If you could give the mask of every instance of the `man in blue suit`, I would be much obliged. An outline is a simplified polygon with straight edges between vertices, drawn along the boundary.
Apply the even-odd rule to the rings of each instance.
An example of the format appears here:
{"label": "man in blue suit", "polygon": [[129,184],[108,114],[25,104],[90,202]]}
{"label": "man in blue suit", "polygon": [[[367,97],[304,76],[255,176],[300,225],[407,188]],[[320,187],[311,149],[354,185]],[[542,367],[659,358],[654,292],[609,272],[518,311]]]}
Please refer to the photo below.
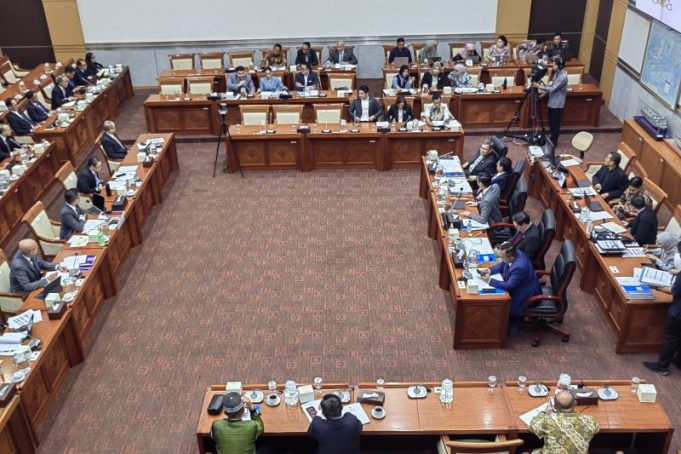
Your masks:
{"label": "man in blue suit", "polygon": [[17,101],[13,98],[8,98],[5,103],[9,111],[8,116],[8,121],[16,136],[23,136],[30,135],[35,127],[35,123],[19,110]]}
{"label": "man in blue suit", "polygon": [[70,101],[70,99],[73,95],[73,91],[69,87],[69,79],[65,76],[61,75],[56,78],[56,83],[51,93],[51,107],[53,111],[60,107],[64,104]]}
{"label": "man in blue suit", "polygon": [[320,85],[318,76],[315,72],[311,71],[311,65],[305,64],[301,66],[301,72],[297,73],[295,79],[295,87],[297,91],[303,91],[307,88],[314,89],[318,89]]}
{"label": "man in blue suit", "polygon": [[250,95],[254,94],[256,90],[252,79],[243,66],[237,66],[234,72],[229,74],[227,86],[228,90],[235,94]]}
{"label": "man in blue suit", "polygon": [[40,101],[35,95],[34,91],[30,91],[25,94],[28,101],[26,111],[29,117],[35,122],[41,122],[45,120],[50,116],[50,112]]}
{"label": "man in blue suit", "polygon": [[[524,253],[516,249],[511,242],[505,242],[498,246],[498,250],[502,263],[494,266],[487,270],[482,270],[482,277],[491,286],[509,292],[511,299],[510,319],[508,333],[510,337],[517,334],[519,325],[522,318],[523,310],[526,301],[531,297],[541,294],[541,287],[535,273],[532,263]],[[489,278],[494,274],[501,274],[503,281]]]}
{"label": "man in blue suit", "polygon": [[496,174],[496,168],[497,158],[492,148],[491,140],[487,139],[484,140],[475,156],[469,161],[465,162],[462,166],[465,172],[468,177],[469,181],[474,181],[478,175],[487,175],[491,176]]}

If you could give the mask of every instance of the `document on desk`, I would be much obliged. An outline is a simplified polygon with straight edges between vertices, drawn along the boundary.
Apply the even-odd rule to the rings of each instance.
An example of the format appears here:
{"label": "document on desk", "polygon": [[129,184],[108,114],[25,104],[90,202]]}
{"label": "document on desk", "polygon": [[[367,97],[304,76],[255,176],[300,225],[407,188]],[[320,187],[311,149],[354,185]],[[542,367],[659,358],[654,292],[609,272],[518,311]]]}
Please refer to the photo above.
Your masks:
{"label": "document on desk", "polygon": [[97,219],[93,220],[87,220],[85,223],[83,230],[84,232],[88,232],[92,230],[96,230],[99,226],[105,223],[105,221]]}
{"label": "document on desk", "polygon": [[674,279],[674,276],[670,273],[666,271],[659,270],[655,268],[651,267],[643,267],[640,276],[640,281],[643,283],[649,284],[654,286],[671,287]]}
{"label": "document on desk", "polygon": [[86,263],[87,257],[86,255],[76,255],[69,257],[65,258],[62,263],[63,266],[69,269],[75,269],[81,265]]}
{"label": "document on desk", "polygon": [[626,247],[625,250],[623,257],[630,258],[637,258],[646,257],[646,250],[642,247]]}
{"label": "document on desk", "polygon": [[[312,421],[313,417],[318,416],[323,419],[326,419],[322,413],[320,407],[321,399],[317,399],[301,405],[302,410],[310,422]],[[363,424],[369,424],[370,420],[360,403],[354,403],[343,406],[342,414],[351,413],[358,418],[359,421]]]}
{"label": "document on desk", "polygon": [[596,191],[590,186],[586,186],[588,187],[571,188],[567,189],[570,191],[571,195],[575,197],[594,196],[598,195]]}
{"label": "document on desk", "polygon": [[[29,309],[21,314],[11,317],[7,318],[7,325],[12,329],[16,330],[28,325],[32,321],[33,324],[40,323],[43,319],[40,310],[33,310]],[[7,333],[10,334],[18,334],[16,333]]]}
{"label": "document on desk", "polygon": [[463,247],[467,255],[469,254],[471,250],[475,250],[479,253],[478,262],[487,263],[495,262],[497,257],[488,238],[484,237],[478,238],[472,238],[468,237],[461,240]]}
{"label": "document on desk", "polygon": [[88,235],[73,235],[68,241],[68,242],[70,246],[75,248],[82,247],[86,246],[89,240],[89,239]]}
{"label": "document on desk", "polygon": [[[479,290],[491,290],[496,288],[493,287],[483,280],[481,275],[477,269],[468,269],[472,277],[473,282],[477,285]],[[501,274],[498,273],[490,276],[490,280],[492,279],[503,282],[504,280]]]}
{"label": "document on desk", "polygon": [[604,210],[605,211],[591,211],[590,215],[590,219],[593,221],[599,221],[614,218],[611,214]]}
{"label": "document on desk", "polygon": [[546,402],[538,407],[527,412],[522,415],[519,416],[522,421],[529,427],[531,422],[536,416],[547,408],[548,404],[548,402]]}
{"label": "document on desk", "polygon": [[568,160],[561,161],[560,164],[561,166],[566,167],[577,166],[581,163],[574,159],[566,159]]}
{"label": "document on desk", "polygon": [[112,191],[116,191],[125,190],[126,186],[125,181],[110,180],[109,182],[109,186]]}
{"label": "document on desk", "polygon": [[600,227],[602,227],[614,233],[618,234],[626,232],[627,230],[626,228],[614,222],[608,222],[600,225]]}

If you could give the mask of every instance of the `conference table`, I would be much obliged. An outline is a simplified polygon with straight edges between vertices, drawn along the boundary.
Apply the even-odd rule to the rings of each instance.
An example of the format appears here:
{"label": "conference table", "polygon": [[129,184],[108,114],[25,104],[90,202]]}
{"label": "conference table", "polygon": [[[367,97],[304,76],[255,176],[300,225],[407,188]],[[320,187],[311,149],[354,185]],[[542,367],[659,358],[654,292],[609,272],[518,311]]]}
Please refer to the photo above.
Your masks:
{"label": "conference table", "polygon": [[[560,240],[570,239],[575,245],[577,264],[581,272],[580,288],[584,291],[593,294],[615,332],[617,341],[615,349],[615,353],[659,352],[664,332],[668,309],[672,301],[671,296],[653,289],[654,300],[630,300],[615,278],[620,277],[632,276],[634,268],[640,268],[651,263],[650,259],[643,257],[602,256],[586,232],[586,225],[580,222],[570,206],[574,203],[583,208],[586,203],[583,199],[574,200],[568,191],[560,188],[559,183],[539,160],[533,162],[526,158],[530,195],[540,201],[543,206],[553,209],[556,216],[556,238]],[[578,187],[577,181],[588,179],[580,166],[570,166],[566,187],[571,188]],[[613,218],[602,221],[593,221],[594,226],[613,221],[621,225],[605,200],[598,196],[592,196],[591,201],[598,201]],[[570,304],[581,304],[573,300]]]}
{"label": "conference table", "polygon": [[[386,383],[383,390],[385,397],[384,407],[386,416],[381,421],[371,417],[372,406],[366,403],[360,404],[371,421],[363,427],[360,443],[363,449],[378,446],[385,450],[397,447],[406,450],[410,445],[421,448],[434,447],[441,436],[491,437],[504,434],[509,439],[521,438],[525,441],[524,450],[539,447],[541,443],[529,430],[519,416],[545,403],[547,398],[535,398],[519,391],[515,383],[500,384],[490,392],[487,382],[469,382],[454,380],[454,401],[450,404],[441,404],[438,395],[431,390],[440,383]],[[577,406],[577,411],[595,416],[601,430],[592,441],[591,447],[627,448],[631,446],[637,448],[639,453],[658,454],[667,452],[674,432],[674,427],[660,403],[640,403],[631,392],[627,381],[599,380],[584,380],[583,384],[589,387],[611,386],[621,395],[617,401],[599,401],[597,406]],[[259,442],[294,449],[298,452],[311,452],[313,445],[306,437],[309,421],[299,405],[289,407],[282,401],[279,406],[260,405],[265,431]],[[225,394],[225,385],[213,385],[205,392],[196,431],[199,453],[215,452],[210,430],[213,421],[223,418],[223,414],[212,416],[206,410],[213,396]],[[376,390],[376,383],[360,383],[354,386],[343,383],[325,384],[313,398],[320,399],[323,395],[336,390],[349,391],[353,403],[362,390]],[[429,390],[425,398],[415,399],[407,397],[407,387],[418,384],[425,385]],[[261,390],[268,395],[266,384],[243,385],[243,391]],[[541,382],[551,387],[554,379]],[[284,385],[278,385],[278,393],[282,393]],[[528,385],[540,382],[530,381]]]}
{"label": "conference table", "polygon": [[33,427],[27,417],[25,407],[20,397],[15,394],[4,408],[0,408],[0,452],[7,453],[30,454],[36,452],[39,443]]}
{"label": "conference table", "polygon": [[462,130],[452,131],[448,129],[436,130],[425,126],[421,132],[400,131],[401,124],[380,132],[375,123],[362,123],[358,126],[334,124],[309,124],[305,130],[299,125],[266,125],[264,132],[261,126],[234,125],[229,127],[229,137],[226,137],[227,166],[230,173],[236,172],[240,165],[242,170],[297,169],[301,171],[309,171],[317,169],[350,168],[370,168],[383,171],[397,168],[418,166],[427,150],[435,149],[442,153],[453,153],[461,157],[463,153],[464,134]]}
{"label": "conference table", "polygon": [[[473,201],[472,195],[455,197],[448,194],[444,199],[433,189],[433,176],[429,173],[426,160],[422,157],[419,196],[427,200],[428,210],[428,237],[437,241],[440,254],[440,265],[438,281],[440,288],[449,292],[452,300],[454,317],[453,334],[453,348],[505,348],[507,343],[507,333],[510,310],[510,296],[508,292],[488,294],[469,293],[466,288],[460,288],[459,284],[464,282],[463,269],[455,266],[451,256],[448,232],[443,228],[442,215],[452,204],[454,200]],[[486,231],[468,232],[461,230],[460,234],[461,240],[475,241],[475,238],[487,238]],[[477,207],[466,207],[467,211],[478,212]]]}

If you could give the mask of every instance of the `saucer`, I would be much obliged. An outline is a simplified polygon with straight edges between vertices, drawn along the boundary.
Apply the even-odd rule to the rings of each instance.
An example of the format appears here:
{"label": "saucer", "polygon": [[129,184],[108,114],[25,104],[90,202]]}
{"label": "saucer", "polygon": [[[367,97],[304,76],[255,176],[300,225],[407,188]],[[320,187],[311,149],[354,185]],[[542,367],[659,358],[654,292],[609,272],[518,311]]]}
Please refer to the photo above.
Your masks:
{"label": "saucer", "polygon": [[337,390],[332,392],[333,395],[335,395],[340,399],[342,404],[345,404],[350,402],[351,398],[350,393],[347,391],[341,390]]}
{"label": "saucer", "polygon": [[597,390],[598,397],[600,398],[600,399],[605,401],[610,400],[614,400],[618,399],[619,395],[617,391],[614,388],[610,387],[602,387]]}
{"label": "saucer", "polygon": [[548,389],[545,385],[541,384],[535,384],[528,387],[528,394],[533,397],[542,397],[548,395]]}
{"label": "saucer", "polygon": [[72,302],[76,295],[76,292],[69,292],[65,294],[64,295],[62,299],[64,302],[68,303]]}
{"label": "saucer", "polygon": [[383,411],[380,415],[376,410],[379,408],[383,408],[384,407],[374,407],[371,412],[372,417],[375,419],[380,420],[385,418],[386,414],[385,408]]}
{"label": "saucer", "polygon": [[[271,407],[275,407],[279,405],[281,400],[278,394],[269,394],[265,400],[265,404]],[[271,397],[274,396],[272,400]]]}
{"label": "saucer", "polygon": [[263,392],[254,390],[255,391],[249,391],[245,393],[245,396],[249,398],[251,402],[255,404],[263,402],[264,396]]}
{"label": "saucer", "polygon": [[425,386],[421,385],[415,385],[417,386],[412,386],[408,387],[407,392],[408,397],[414,399],[421,399],[426,397],[427,395],[427,389]]}

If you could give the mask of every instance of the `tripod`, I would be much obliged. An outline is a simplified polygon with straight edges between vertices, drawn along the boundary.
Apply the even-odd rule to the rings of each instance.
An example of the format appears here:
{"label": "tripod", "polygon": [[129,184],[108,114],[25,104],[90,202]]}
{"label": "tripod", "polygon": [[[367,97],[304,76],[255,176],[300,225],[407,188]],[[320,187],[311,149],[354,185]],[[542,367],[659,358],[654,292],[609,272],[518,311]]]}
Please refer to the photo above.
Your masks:
{"label": "tripod", "polygon": [[[539,105],[539,93],[536,87],[530,86],[526,91],[522,100],[504,132],[503,137],[509,137],[515,139],[521,140],[530,145],[543,145],[544,139],[547,132],[545,128]],[[530,130],[526,134],[521,136],[515,135],[509,135],[509,131],[513,124],[520,121],[520,113],[523,107],[529,100],[530,110]]]}
{"label": "tripod", "polygon": [[[212,176],[215,177],[216,173],[217,163],[219,154],[220,146],[223,141],[223,138],[230,139],[230,137],[227,125],[227,108],[226,104],[221,104],[219,113],[220,113],[222,121],[221,129],[218,136],[216,151],[215,155],[213,172]],[[240,164],[239,157],[237,153],[235,153],[235,159],[242,177],[244,177],[243,171]],[[227,171],[228,166],[226,161],[222,171]]]}

